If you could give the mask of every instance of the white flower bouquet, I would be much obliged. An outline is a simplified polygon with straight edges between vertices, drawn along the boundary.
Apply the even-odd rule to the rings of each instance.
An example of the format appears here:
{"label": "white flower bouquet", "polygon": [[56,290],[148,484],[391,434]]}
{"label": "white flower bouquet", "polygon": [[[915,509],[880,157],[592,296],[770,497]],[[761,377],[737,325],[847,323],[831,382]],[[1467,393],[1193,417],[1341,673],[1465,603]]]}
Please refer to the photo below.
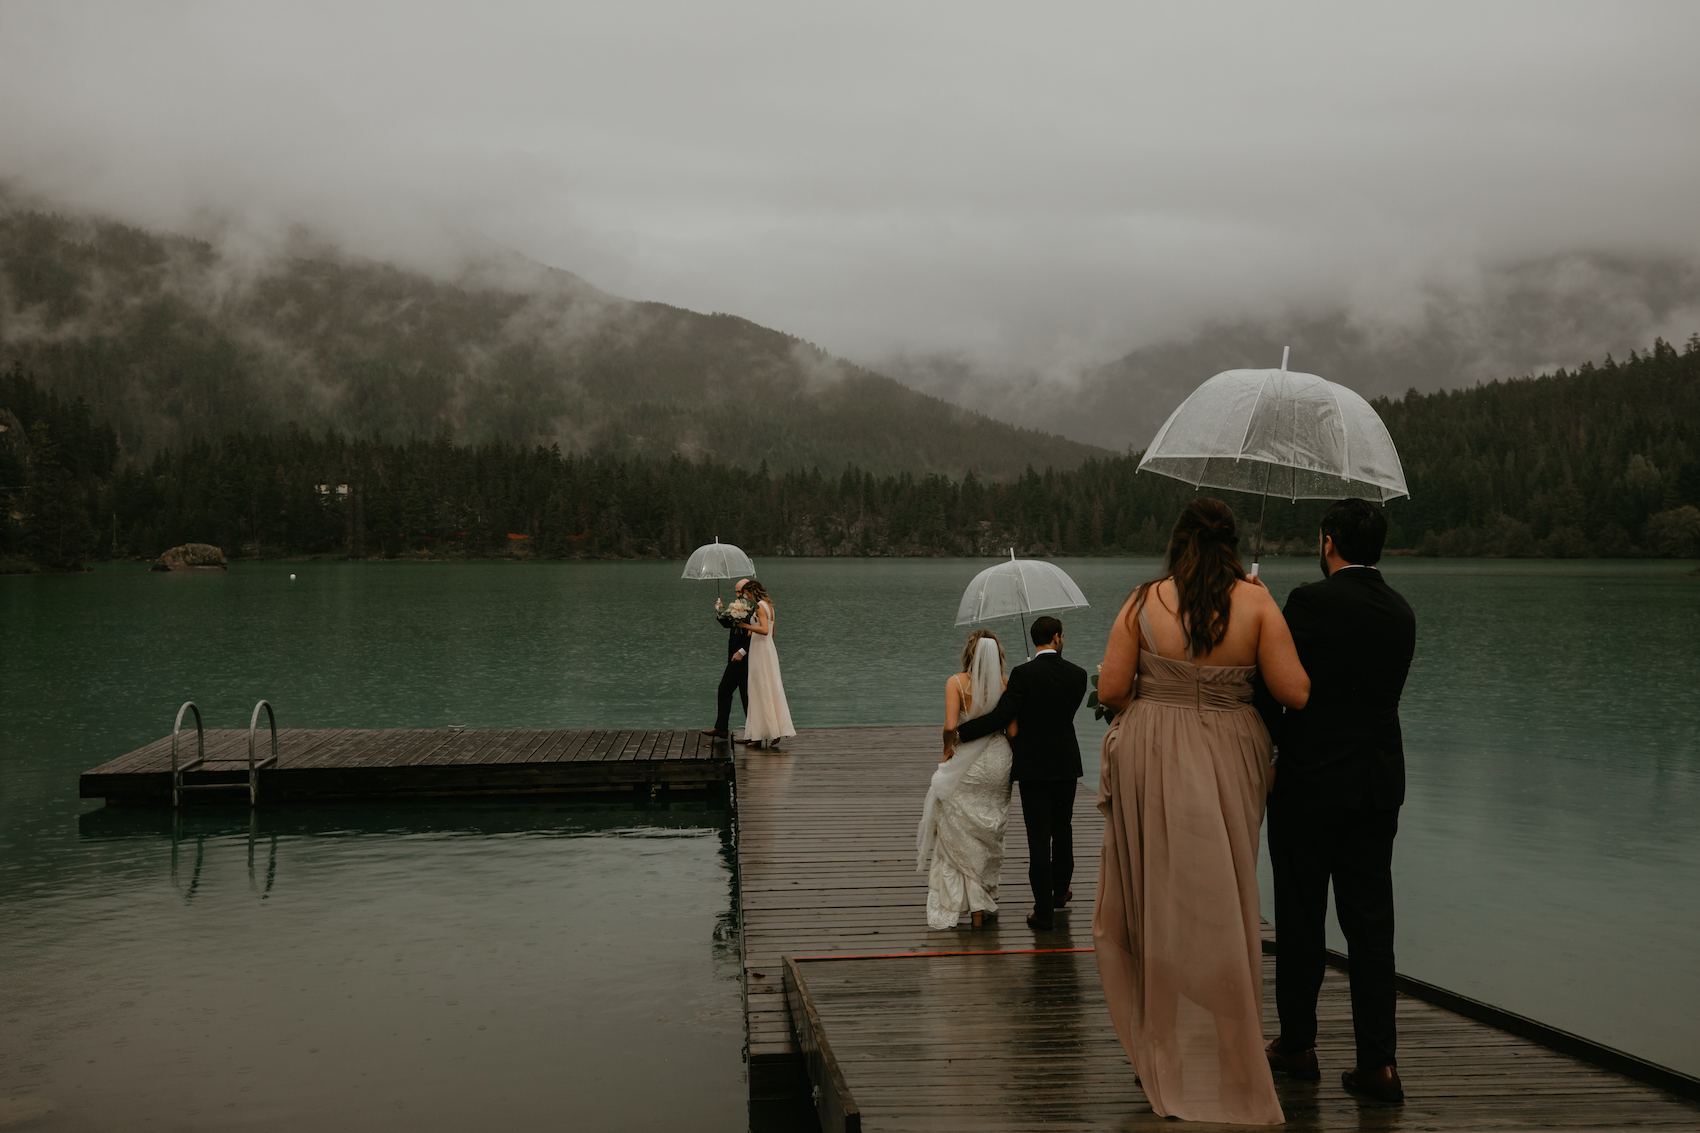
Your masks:
{"label": "white flower bouquet", "polygon": [[728,628],[741,624],[748,624],[753,618],[757,606],[745,597],[739,597],[729,604],[724,605],[717,599],[716,604],[716,617],[720,624]]}

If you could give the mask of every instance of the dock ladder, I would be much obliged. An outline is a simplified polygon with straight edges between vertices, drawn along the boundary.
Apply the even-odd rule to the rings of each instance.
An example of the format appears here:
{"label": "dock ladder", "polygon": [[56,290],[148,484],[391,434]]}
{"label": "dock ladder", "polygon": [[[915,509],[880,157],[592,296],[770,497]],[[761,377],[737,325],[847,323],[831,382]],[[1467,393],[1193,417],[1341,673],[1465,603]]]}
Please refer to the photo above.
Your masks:
{"label": "dock ladder", "polygon": [[[184,777],[191,770],[203,769],[206,761],[203,723],[198,707],[193,701],[185,701],[178,711],[172,736],[171,757],[172,783],[172,806],[181,807],[183,791],[242,788],[242,782],[185,784]],[[258,805],[259,770],[277,765],[279,754],[275,713],[267,700],[262,699],[256,703],[251,717],[248,741],[248,789],[251,808]],[[197,757],[186,763],[179,764],[179,745],[185,712],[193,712],[197,736]],[[271,755],[263,760],[257,760],[257,722],[262,707],[267,715],[270,728]]]}

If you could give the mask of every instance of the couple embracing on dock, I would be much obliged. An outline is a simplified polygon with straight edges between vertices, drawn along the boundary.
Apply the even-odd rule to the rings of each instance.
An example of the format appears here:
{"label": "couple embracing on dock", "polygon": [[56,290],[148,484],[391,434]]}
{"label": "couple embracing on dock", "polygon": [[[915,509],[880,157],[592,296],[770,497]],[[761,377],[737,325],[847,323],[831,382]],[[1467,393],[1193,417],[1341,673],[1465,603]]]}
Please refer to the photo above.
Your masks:
{"label": "couple embracing on dock", "polygon": [[[1099,700],[1116,715],[1103,744],[1098,806],[1106,821],[1093,919],[1095,953],[1114,1026],[1153,1110],[1161,1116],[1241,1124],[1282,1123],[1272,1073],[1318,1081],[1316,1004],[1325,965],[1325,919],[1330,882],[1350,953],[1356,1064],[1341,1074],[1346,1090],[1390,1103],[1404,1100],[1396,1059],[1391,853],[1405,785],[1398,705],[1414,651],[1415,615],[1376,569],[1387,530],[1384,515],[1364,500],[1339,500],[1322,517],[1319,552],[1324,581],[1294,589],[1284,611],[1240,562],[1234,516],[1222,502],[1202,497],[1187,505],[1172,530],[1164,575],[1135,589],[1116,617],[1100,671]],[[1011,774],[1020,784],[1032,860],[1033,928],[1050,928],[1052,908],[1068,899],[1073,857],[1068,824],[1080,763],[1071,721],[1086,690],[1085,671],[1061,659],[1061,623],[1041,618],[1033,640],[1055,652],[1013,670],[1005,687],[996,637],[976,634],[948,691],[944,755],[923,810],[921,853],[931,852],[928,923],[949,928],[961,912],[994,913]],[[1266,806],[1276,903],[1278,1037],[1264,1045],[1257,855]]]}

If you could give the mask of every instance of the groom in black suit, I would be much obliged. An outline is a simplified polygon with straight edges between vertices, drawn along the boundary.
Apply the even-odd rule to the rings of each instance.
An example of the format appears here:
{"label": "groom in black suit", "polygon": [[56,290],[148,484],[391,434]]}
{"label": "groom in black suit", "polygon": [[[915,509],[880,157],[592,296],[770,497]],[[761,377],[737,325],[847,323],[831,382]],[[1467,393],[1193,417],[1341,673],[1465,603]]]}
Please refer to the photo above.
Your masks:
{"label": "groom in black suit", "polygon": [[[717,738],[729,738],[732,696],[736,693],[739,697],[747,719],[748,707],[748,685],[750,634],[748,628],[741,624],[733,624],[729,631],[727,647],[727,664],[717,691],[717,716],[713,728],[703,730],[701,734]],[[734,588],[734,600],[741,596],[748,579],[739,579]]]}
{"label": "groom in black suit", "polygon": [[1074,869],[1072,819],[1077,783],[1084,771],[1072,720],[1087,691],[1087,672],[1062,658],[1063,632],[1059,619],[1041,616],[1031,627],[1031,638],[1038,651],[1033,660],[1012,669],[1005,692],[992,712],[961,723],[954,736],[946,732],[947,749],[1006,728],[1014,720],[1019,731],[1010,741],[1013,754],[1012,777],[1019,785],[1030,856],[1029,877],[1035,908],[1026,921],[1036,929],[1052,929],[1054,910],[1072,898],[1071,880]]}
{"label": "groom in black suit", "polygon": [[1416,628],[1413,610],[1376,569],[1388,527],[1382,511],[1363,500],[1349,499],[1332,504],[1321,521],[1322,581],[1292,590],[1284,610],[1301,661],[1312,682],[1309,701],[1303,710],[1288,710],[1274,721],[1280,760],[1267,814],[1277,925],[1277,1002],[1281,1033],[1267,1048],[1272,1068],[1302,1079],[1318,1080],[1316,1003],[1325,965],[1325,921],[1330,880],[1340,925],[1347,939],[1357,1065],[1342,1075],[1345,1088],[1389,1102],[1404,1100],[1396,1064],[1394,922],[1391,857],[1405,785],[1399,703],[1414,652]]}

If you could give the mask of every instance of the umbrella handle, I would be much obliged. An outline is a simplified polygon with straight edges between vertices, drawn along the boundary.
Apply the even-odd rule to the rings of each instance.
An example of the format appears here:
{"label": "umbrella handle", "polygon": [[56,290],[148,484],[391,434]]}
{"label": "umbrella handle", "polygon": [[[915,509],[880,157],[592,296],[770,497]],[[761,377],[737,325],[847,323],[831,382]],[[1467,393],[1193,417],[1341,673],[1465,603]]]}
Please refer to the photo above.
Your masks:
{"label": "umbrella handle", "polygon": [[1247,572],[1248,579],[1257,579],[1259,572],[1259,564],[1255,560]]}

